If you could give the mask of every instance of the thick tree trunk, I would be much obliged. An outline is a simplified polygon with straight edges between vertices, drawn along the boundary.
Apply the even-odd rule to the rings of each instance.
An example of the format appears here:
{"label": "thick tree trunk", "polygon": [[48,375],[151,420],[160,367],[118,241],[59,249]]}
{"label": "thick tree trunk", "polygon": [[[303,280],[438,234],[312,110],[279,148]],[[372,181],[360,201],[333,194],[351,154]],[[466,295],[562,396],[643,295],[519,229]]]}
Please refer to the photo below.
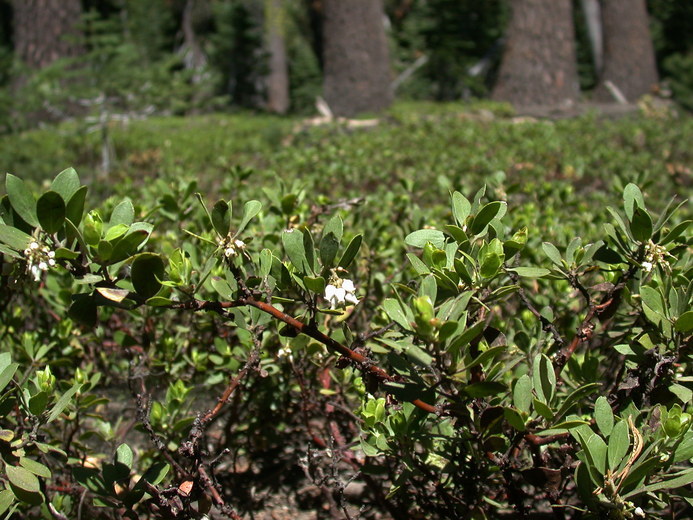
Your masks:
{"label": "thick tree trunk", "polygon": [[184,64],[187,70],[193,71],[193,75],[192,80],[193,84],[200,84],[204,78],[204,71],[207,65],[207,57],[197,36],[196,23],[197,18],[205,18],[209,16],[209,6],[199,0],[186,0],[183,12],[181,27],[182,29],[184,40],[180,51],[183,55]]}
{"label": "thick tree trunk", "polygon": [[361,112],[376,112],[388,107],[392,100],[391,74],[387,41],[383,22],[384,16],[382,0],[323,0],[324,96],[334,115],[349,117]]}
{"label": "thick tree trunk", "polygon": [[577,101],[579,96],[574,31],[571,0],[511,0],[512,15],[506,34],[506,45],[493,96],[495,100],[507,101],[517,106],[555,105]]}
{"label": "thick tree trunk", "polygon": [[604,64],[599,84],[595,90],[595,99],[611,101],[621,93],[626,100],[633,102],[648,92],[658,81],[658,77],[652,40],[649,28],[649,20],[645,0],[602,0],[601,7],[604,38]]}
{"label": "thick tree trunk", "polygon": [[80,35],[79,26],[81,14],[81,5],[80,0],[13,0],[14,18],[14,42],[16,55],[25,64],[31,68],[38,69],[42,68],[61,58],[78,56],[83,51],[79,39]]}
{"label": "thick tree trunk", "polygon": [[283,114],[288,111],[290,102],[289,95],[289,74],[285,40],[286,24],[286,11],[285,0],[265,0],[266,37],[269,54],[269,74],[267,80],[267,106],[270,111]]}
{"label": "thick tree trunk", "polygon": [[603,35],[601,17],[601,12],[599,0],[580,0],[589,38],[594,67],[598,77],[601,73],[603,68]]}

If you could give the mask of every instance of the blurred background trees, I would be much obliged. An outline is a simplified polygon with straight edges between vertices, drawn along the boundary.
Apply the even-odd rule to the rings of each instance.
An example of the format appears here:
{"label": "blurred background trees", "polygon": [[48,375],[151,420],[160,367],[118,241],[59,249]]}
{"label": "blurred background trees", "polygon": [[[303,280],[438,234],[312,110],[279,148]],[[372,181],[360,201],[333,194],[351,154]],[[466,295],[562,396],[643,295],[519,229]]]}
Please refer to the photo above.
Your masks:
{"label": "blurred background trees", "polygon": [[313,113],[316,97],[321,94],[338,116],[380,111],[394,98],[448,100],[488,96],[520,106],[589,100],[633,102],[663,80],[659,92],[671,92],[684,107],[693,108],[693,3],[681,0],[484,0],[390,0],[342,2],[331,0],[49,0],[0,0],[0,131],[14,131],[46,121],[83,115],[137,117],[153,113],[176,114],[223,109],[251,108],[280,113]]}

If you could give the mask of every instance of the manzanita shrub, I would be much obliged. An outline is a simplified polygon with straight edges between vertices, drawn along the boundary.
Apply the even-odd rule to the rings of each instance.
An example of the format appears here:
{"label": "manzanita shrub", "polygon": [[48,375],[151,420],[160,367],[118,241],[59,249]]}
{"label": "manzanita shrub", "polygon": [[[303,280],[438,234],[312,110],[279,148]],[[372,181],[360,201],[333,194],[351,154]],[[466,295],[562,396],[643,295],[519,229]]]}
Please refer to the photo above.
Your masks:
{"label": "manzanita shrub", "polygon": [[[624,187],[622,208],[606,208],[603,228],[562,243],[545,242],[482,188],[474,195],[452,191],[447,223],[418,229],[387,234],[367,244],[359,230],[359,200],[303,202],[307,194],[295,187],[266,191],[268,202],[220,200],[210,206],[191,183],[182,181],[149,205],[135,195],[88,209],[87,189],[73,169],[66,169],[36,197],[22,179],[7,173],[6,194],[0,201],[1,315],[0,392],[0,513],[28,518],[237,518],[261,507],[261,501],[244,482],[273,463],[282,468],[300,468],[316,485],[331,516],[354,517],[344,495],[351,479],[365,484],[359,499],[363,517],[379,511],[394,518],[487,518],[552,516],[558,518],[649,518],[689,516],[693,510],[692,347],[693,332],[691,243],[685,203],[673,201],[657,215],[648,210],[644,194],[634,183]],[[389,201],[382,226],[408,211],[407,199]],[[273,462],[287,457],[286,444],[296,447],[294,463]]]}

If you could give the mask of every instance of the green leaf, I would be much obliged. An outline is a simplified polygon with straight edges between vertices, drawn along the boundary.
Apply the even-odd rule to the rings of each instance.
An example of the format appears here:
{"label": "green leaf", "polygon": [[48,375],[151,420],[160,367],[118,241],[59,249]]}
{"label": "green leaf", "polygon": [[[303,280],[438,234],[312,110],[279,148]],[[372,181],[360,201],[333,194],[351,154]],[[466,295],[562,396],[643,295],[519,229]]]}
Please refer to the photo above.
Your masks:
{"label": "green leaf", "polygon": [[693,311],[687,311],[679,316],[676,321],[675,326],[675,330],[678,332],[687,333],[693,330]]}
{"label": "green leaf", "polygon": [[169,471],[171,467],[167,464],[162,462],[158,462],[153,464],[147,470],[138,482],[135,487],[136,488],[142,487],[145,481],[155,486],[159,484],[165,477]]}
{"label": "green leaf", "polygon": [[507,390],[504,384],[497,382],[483,381],[485,382],[473,383],[468,385],[463,389],[464,393],[473,398],[480,398],[499,394]]}
{"label": "green leaf", "polygon": [[623,197],[624,203],[624,210],[629,221],[632,221],[636,207],[645,208],[644,198],[641,191],[638,186],[630,182],[624,189]]}
{"label": "green leaf", "polygon": [[471,232],[476,235],[482,234],[491,221],[497,218],[501,218],[505,213],[507,209],[507,205],[505,202],[497,201],[493,201],[483,206],[474,218],[470,226]]}
{"label": "green leaf", "polygon": [[363,237],[360,233],[351,240],[338,263],[338,266],[347,269],[354,259],[358,253],[360,249],[362,242]]}
{"label": "green leaf", "polygon": [[125,224],[116,224],[108,229],[103,238],[103,240],[108,242],[112,242],[119,238],[123,236],[129,231],[130,227]]}
{"label": "green leaf", "polygon": [[[147,229],[134,229],[139,223],[135,223],[130,229],[127,234],[117,241],[113,247],[110,258],[110,263],[116,263],[136,254],[139,247],[148,239],[150,231]],[[147,226],[151,226],[150,224],[146,224]]]}
{"label": "green leaf", "polygon": [[336,237],[338,243],[340,243],[343,236],[343,221],[339,215],[336,215],[330,219],[323,229],[323,233],[322,236],[324,237],[331,233]]}
{"label": "green leaf", "polygon": [[47,233],[51,234],[56,232],[61,229],[65,220],[66,212],[66,206],[62,197],[56,192],[52,191],[48,191],[41,196],[36,203],[36,212],[38,220],[41,226]]}
{"label": "green leaf", "polygon": [[307,289],[319,295],[323,294],[325,290],[326,282],[324,278],[320,276],[316,277],[306,276],[303,279],[304,284]]}
{"label": "green leaf", "polygon": [[693,469],[689,468],[671,476],[672,477],[658,482],[640,487],[633,491],[623,496],[624,499],[633,497],[643,493],[650,493],[662,490],[675,489],[690,485],[693,481]]}
{"label": "green leaf", "polygon": [[213,289],[218,293],[222,300],[230,301],[234,299],[233,291],[229,284],[225,279],[216,276],[212,276],[210,280]]}
{"label": "green leaf", "polygon": [[65,410],[70,403],[73,397],[82,386],[80,383],[76,383],[62,395],[52,409],[50,414],[46,422],[49,423],[58,418],[61,413]]}
{"label": "green leaf", "polygon": [[111,226],[121,224],[129,227],[134,221],[134,208],[130,199],[125,199],[118,204],[113,210],[109,222]]}
{"label": "green leaf", "polygon": [[612,410],[605,396],[601,396],[595,401],[594,415],[597,425],[604,436],[608,437],[611,433],[614,423],[614,418]]}
{"label": "green leaf", "polygon": [[538,414],[549,422],[553,421],[555,416],[551,408],[546,404],[538,399],[534,398],[533,401],[533,405],[534,409]]}
{"label": "green leaf", "polygon": [[388,298],[383,301],[382,307],[385,311],[391,320],[397,323],[406,330],[412,330],[411,321],[413,321],[413,316],[408,317],[398,299]]}
{"label": "green leaf", "polygon": [[164,261],[160,255],[149,253],[142,253],[135,256],[131,268],[131,281],[136,292],[141,296],[146,299],[156,295],[161,287],[161,281],[164,276]]}
{"label": "green leaf", "polygon": [[550,260],[557,266],[562,267],[562,260],[561,255],[557,248],[552,244],[548,242],[542,243],[542,248],[545,253]]}
{"label": "green leaf", "polygon": [[311,271],[307,261],[303,237],[303,233],[299,229],[285,230],[281,235],[283,246],[290,261],[301,273],[307,273]]}
{"label": "green leaf", "polygon": [[10,507],[15,501],[15,497],[13,492],[9,489],[5,489],[0,492],[0,515],[4,514]]}
{"label": "green leaf", "polygon": [[38,478],[32,473],[25,468],[13,466],[6,464],[5,467],[6,475],[11,484],[24,491],[31,493],[40,493],[40,484]]}
{"label": "green leaf", "polygon": [[546,276],[552,272],[549,269],[533,267],[516,267],[514,268],[508,268],[507,271],[515,272],[518,276],[526,278],[540,278]]}
{"label": "green leaf", "polygon": [[12,206],[16,213],[28,224],[33,227],[37,227],[39,224],[36,213],[36,202],[31,192],[22,179],[8,173],[6,175],[6,191]]}
{"label": "green leaf", "polygon": [[80,223],[83,215],[85,202],[88,189],[87,186],[82,186],[72,195],[66,205],[66,218],[77,224]]}
{"label": "green leaf", "polygon": [[645,207],[644,199],[640,190],[635,184],[630,183],[624,188],[623,199],[624,203],[623,206],[628,222],[632,221],[634,212],[637,207]]}
{"label": "green leaf", "polygon": [[16,228],[4,224],[0,224],[0,241],[17,251],[21,252],[28,248],[29,244],[32,240],[31,236]]}
{"label": "green leaf", "polygon": [[659,241],[659,245],[664,246],[669,243],[676,240],[677,238],[685,233],[693,220],[687,220],[677,225],[672,229]]}
{"label": "green leaf", "polygon": [[62,171],[56,176],[51,185],[51,190],[57,192],[63,199],[66,204],[80,188],[80,180],[74,168],[70,167]]}
{"label": "green leaf", "polygon": [[444,247],[445,237],[442,231],[431,229],[423,229],[410,233],[405,239],[405,243],[410,246],[420,248],[422,248],[429,242],[438,249],[442,249]]}
{"label": "green leaf", "polygon": [[630,225],[630,229],[634,239],[644,243],[651,238],[653,230],[652,220],[647,211],[639,207],[637,207],[634,212]]}
{"label": "green leaf", "polygon": [[20,466],[27,470],[33,474],[39,477],[47,478],[51,478],[52,476],[50,469],[45,465],[31,459],[25,457],[21,457],[19,461]]}
{"label": "green leaf", "polygon": [[11,363],[3,368],[0,372],[0,393],[7,386],[12,379],[19,365],[18,363]]}
{"label": "green leaf", "polygon": [[642,303],[658,314],[664,317],[664,306],[662,298],[659,292],[655,289],[649,286],[642,286],[640,289],[640,294]]}
{"label": "green leaf", "polygon": [[515,430],[520,431],[526,431],[525,422],[522,416],[518,411],[514,409],[509,407],[504,407],[504,416],[506,420]]}
{"label": "green leaf", "polygon": [[529,413],[534,396],[532,392],[532,382],[530,376],[526,374],[517,379],[513,393],[513,402],[516,408],[524,412]]}
{"label": "green leaf", "polygon": [[540,401],[549,404],[554,394],[556,382],[556,376],[551,362],[547,356],[543,354],[538,354],[535,358],[533,366],[533,383],[534,389]]}
{"label": "green leaf", "polygon": [[331,231],[326,234],[323,234],[320,244],[320,260],[323,267],[331,267],[338,251],[340,242],[334,232]]}
{"label": "green leaf", "polygon": [[588,440],[585,447],[589,452],[596,468],[601,475],[605,475],[606,471],[607,451],[607,446],[604,440],[598,435],[593,435]]}
{"label": "green leaf", "polygon": [[608,463],[609,467],[612,471],[616,470],[628,451],[630,442],[629,437],[629,428],[627,422],[622,419],[615,424],[610,433],[608,441]]}
{"label": "green leaf", "polygon": [[211,220],[214,228],[220,237],[225,238],[229,233],[231,225],[231,207],[225,200],[219,200],[213,206],[211,214]]}
{"label": "green leaf", "polygon": [[128,445],[123,443],[119,445],[117,449],[115,458],[116,462],[125,465],[128,469],[132,469],[133,453],[131,449]]}
{"label": "green leaf", "polygon": [[243,232],[243,231],[251,220],[262,210],[262,204],[256,200],[252,200],[245,203],[242,218],[240,223],[236,231],[236,235],[238,235]]}
{"label": "green leaf", "polygon": [[467,218],[470,214],[471,210],[471,204],[459,191],[455,191],[452,196],[452,208],[453,216],[460,227],[464,226]]}
{"label": "green leaf", "polygon": [[576,389],[572,392],[561,402],[560,407],[556,413],[555,419],[557,420],[564,416],[573,406],[581,401],[583,397],[597,390],[601,385],[598,383],[588,383]]}
{"label": "green leaf", "polygon": [[495,238],[488,244],[481,248],[479,255],[480,270],[479,271],[483,278],[493,278],[497,273],[505,259],[502,242],[499,239]]}

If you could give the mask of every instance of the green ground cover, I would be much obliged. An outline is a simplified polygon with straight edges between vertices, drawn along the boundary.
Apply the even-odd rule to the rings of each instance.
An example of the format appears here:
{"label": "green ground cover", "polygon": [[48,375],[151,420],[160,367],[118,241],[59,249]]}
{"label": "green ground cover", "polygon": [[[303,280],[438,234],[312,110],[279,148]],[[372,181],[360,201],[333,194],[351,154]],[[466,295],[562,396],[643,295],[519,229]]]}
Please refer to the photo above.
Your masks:
{"label": "green ground cover", "polygon": [[[592,115],[557,121],[516,118],[503,105],[397,105],[372,128],[351,128],[344,122],[315,127],[302,120],[243,114],[151,119],[110,125],[111,172],[100,172],[102,135],[76,123],[0,138],[0,158],[7,172],[0,208],[1,279],[0,452],[9,475],[0,492],[0,512],[14,507],[28,515],[61,513],[159,518],[270,514],[279,503],[328,517],[498,518],[550,514],[558,506],[566,518],[628,518],[690,512],[693,450],[691,348],[691,239],[689,231],[693,125],[691,118],[640,114],[612,121]],[[360,491],[346,493],[351,478]]]}

